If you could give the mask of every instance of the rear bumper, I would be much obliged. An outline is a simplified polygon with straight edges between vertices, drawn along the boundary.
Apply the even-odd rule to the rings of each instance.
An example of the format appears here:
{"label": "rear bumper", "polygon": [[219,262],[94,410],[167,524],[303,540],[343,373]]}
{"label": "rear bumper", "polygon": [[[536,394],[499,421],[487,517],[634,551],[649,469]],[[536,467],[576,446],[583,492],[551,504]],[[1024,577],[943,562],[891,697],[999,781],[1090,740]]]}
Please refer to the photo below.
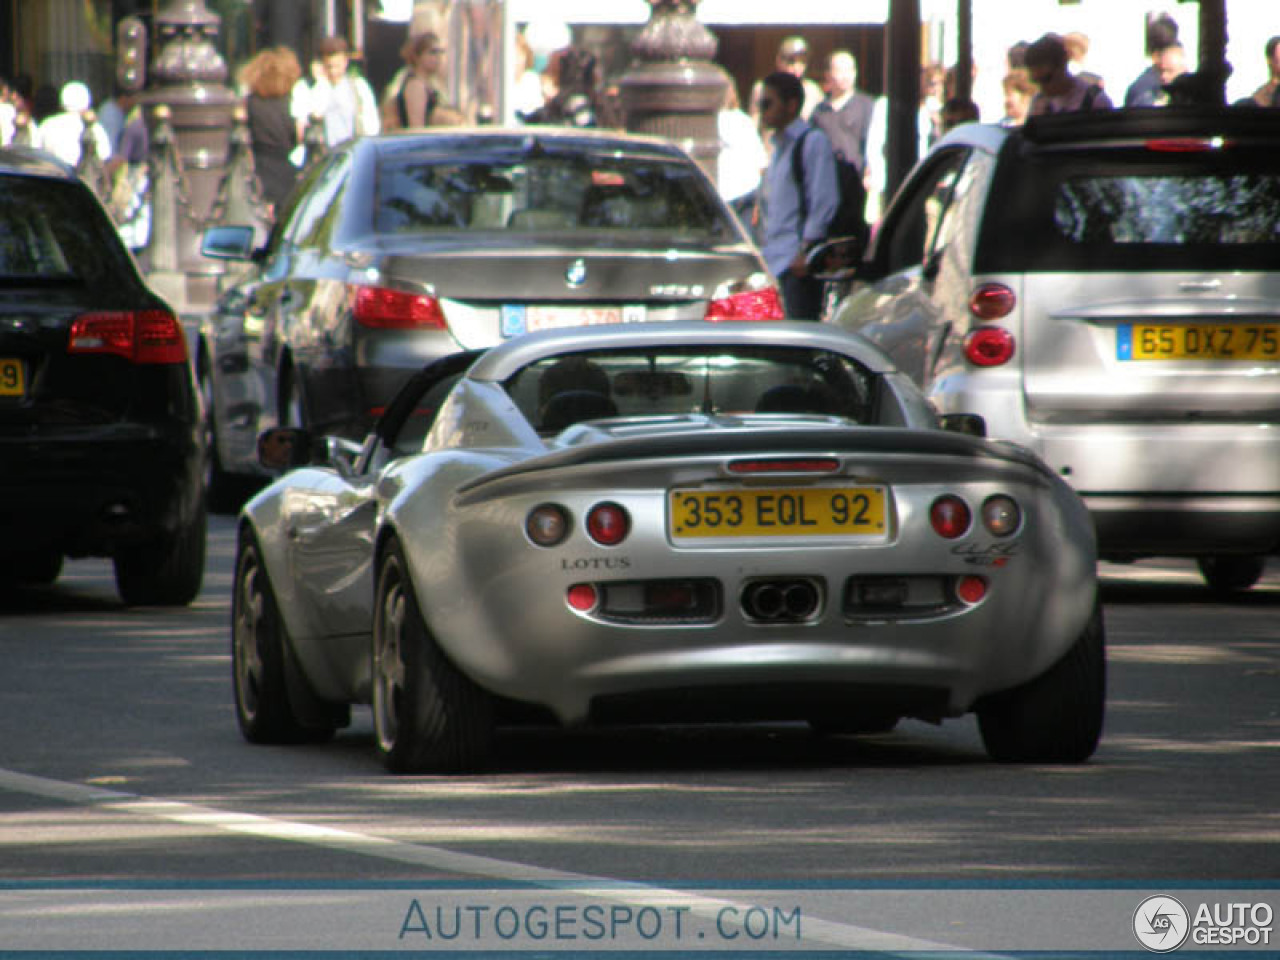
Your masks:
{"label": "rear bumper", "polygon": [[110,556],[126,545],[151,540],[159,534],[176,530],[199,509],[202,486],[200,448],[193,425],[176,423],[165,427],[128,424],[63,432],[58,435],[35,438],[0,437],[0,530],[4,531],[0,552],[16,554],[52,550],[68,556]]}
{"label": "rear bumper", "polygon": [[1088,494],[1082,495],[1094,521],[1101,557],[1121,559],[1140,555],[1195,556],[1218,554],[1268,554],[1280,552],[1280,494],[1199,496]]}

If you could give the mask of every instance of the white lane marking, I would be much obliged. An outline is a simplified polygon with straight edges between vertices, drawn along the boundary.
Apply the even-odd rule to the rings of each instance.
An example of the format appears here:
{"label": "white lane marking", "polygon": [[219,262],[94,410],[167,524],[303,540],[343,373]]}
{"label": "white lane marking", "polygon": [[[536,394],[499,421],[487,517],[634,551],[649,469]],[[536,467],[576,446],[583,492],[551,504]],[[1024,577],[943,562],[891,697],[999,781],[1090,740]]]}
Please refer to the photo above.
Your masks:
{"label": "white lane marking", "polygon": [[[528,883],[562,890],[570,889],[596,898],[632,905],[686,906],[695,915],[711,917],[727,906],[744,907],[740,903],[642,883],[552,869],[454,851],[427,845],[411,844],[362,833],[185,803],[45,778],[0,768],[0,790],[45,798],[162,821],[197,826],[266,839],[294,842],[476,877]],[[957,951],[959,947],[849,924],[805,917],[805,943],[885,951]]]}

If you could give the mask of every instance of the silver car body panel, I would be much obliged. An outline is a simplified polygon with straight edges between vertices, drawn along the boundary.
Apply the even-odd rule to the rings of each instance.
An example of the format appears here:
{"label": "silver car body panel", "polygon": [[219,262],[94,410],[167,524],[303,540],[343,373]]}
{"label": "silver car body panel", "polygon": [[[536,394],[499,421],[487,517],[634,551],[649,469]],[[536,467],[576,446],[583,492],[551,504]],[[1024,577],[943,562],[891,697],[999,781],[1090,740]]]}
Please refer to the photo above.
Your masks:
{"label": "silver car body panel", "polygon": [[[1007,202],[989,192],[1005,130],[973,126],[950,134],[934,152],[969,150],[965,177],[940,219],[931,260],[855,286],[832,319],[839,325],[862,333],[882,347],[918,383],[941,412],[977,412],[985,418],[990,436],[1005,438],[1034,450],[1084,497],[1097,521],[1104,555],[1280,551],[1280,363],[1267,360],[1131,359],[1124,344],[1137,324],[1176,328],[1206,322],[1239,337],[1268,330],[1280,338],[1280,270],[978,273],[973,266],[986,207]],[[980,323],[969,310],[972,294],[987,283],[1013,290],[1016,308],[997,322],[1013,334],[1017,352],[1008,364],[983,369],[970,363],[964,355],[964,337]],[[928,173],[927,159],[917,170],[917,177]]]}
{"label": "silver car body panel", "polygon": [[[346,476],[332,467],[305,467],[286,474],[248,503],[241,517],[259,541],[296,658],[316,694],[332,701],[368,702],[369,651],[377,551],[390,535],[400,540],[428,627],[451,660],[491,693],[549,708],[564,724],[586,720],[597,697],[683,688],[763,684],[844,684],[936,690],[931,716],[963,714],[982,694],[1009,688],[1043,672],[1078,638],[1095,604],[1095,551],[1088,516],[1079,498],[1032,454],[1013,445],[943,432],[916,390],[871,345],[828,326],[674,324],[663,330],[614,326],[531,335],[486,352],[453,389],[422,444],[423,453],[371,458],[364,474]],[[543,357],[593,348],[709,342],[810,345],[847,354],[882,376],[882,426],[857,426],[838,417],[788,414],[609,419],[577,424],[552,437],[540,437],[500,385],[517,370]],[[843,481],[885,486],[889,507],[884,537],[673,542],[667,526],[667,492],[674,487],[740,489],[745,485],[821,486]],[[572,584],[645,581],[712,578],[721,586],[723,609],[694,623],[620,623],[570,608],[565,593]],[[951,602],[930,610],[852,615],[841,603],[849,578],[885,575],[929,580],[981,575],[990,589],[977,604]],[[739,604],[744,585],[759,578],[802,577],[821,585],[821,614],[807,623],[753,623]],[[943,540],[929,526],[930,505],[943,493],[959,495],[975,509],[997,492],[1016,498],[1025,520],[1012,537],[995,538],[978,523],[958,540]],[[840,464],[833,474],[742,479],[727,469],[730,461],[778,454],[830,457]],[[632,534],[617,547],[600,546],[584,533],[583,516],[602,499],[621,505],[630,513]],[[529,510],[548,501],[562,504],[574,520],[570,537],[554,548],[534,546],[523,529]]]}

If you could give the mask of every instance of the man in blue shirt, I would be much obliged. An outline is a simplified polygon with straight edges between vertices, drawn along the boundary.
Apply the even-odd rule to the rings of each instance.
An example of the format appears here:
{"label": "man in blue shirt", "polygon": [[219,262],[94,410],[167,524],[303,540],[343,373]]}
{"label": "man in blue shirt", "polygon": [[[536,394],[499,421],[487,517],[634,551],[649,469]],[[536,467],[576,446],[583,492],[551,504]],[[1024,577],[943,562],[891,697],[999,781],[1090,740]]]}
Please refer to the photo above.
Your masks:
{"label": "man in blue shirt", "polygon": [[[801,118],[805,90],[799,80],[788,72],[774,72],[764,79],[759,103],[763,125],[772,132],[771,159],[762,182],[762,252],[767,265],[780,282],[787,318],[817,320],[822,308],[823,283],[808,275],[805,259],[810,248],[825,238],[839,201],[834,154],[826,134]],[[798,143],[803,155],[799,167],[803,174],[803,185],[797,182],[793,155]]]}

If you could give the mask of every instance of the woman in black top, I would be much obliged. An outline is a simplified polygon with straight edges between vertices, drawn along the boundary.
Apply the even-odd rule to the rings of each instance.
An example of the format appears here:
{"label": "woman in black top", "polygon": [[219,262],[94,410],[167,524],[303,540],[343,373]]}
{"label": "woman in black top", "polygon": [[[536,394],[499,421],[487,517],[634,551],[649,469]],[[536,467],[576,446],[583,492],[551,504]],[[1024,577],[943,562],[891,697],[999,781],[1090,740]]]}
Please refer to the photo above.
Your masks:
{"label": "woman in black top", "polygon": [[285,46],[262,50],[246,66],[241,75],[242,82],[247,89],[246,106],[255,167],[264,200],[271,205],[273,214],[283,206],[295,183],[298,171],[289,158],[298,143],[298,124],[291,112],[291,94],[301,74],[300,64],[294,52]]}

